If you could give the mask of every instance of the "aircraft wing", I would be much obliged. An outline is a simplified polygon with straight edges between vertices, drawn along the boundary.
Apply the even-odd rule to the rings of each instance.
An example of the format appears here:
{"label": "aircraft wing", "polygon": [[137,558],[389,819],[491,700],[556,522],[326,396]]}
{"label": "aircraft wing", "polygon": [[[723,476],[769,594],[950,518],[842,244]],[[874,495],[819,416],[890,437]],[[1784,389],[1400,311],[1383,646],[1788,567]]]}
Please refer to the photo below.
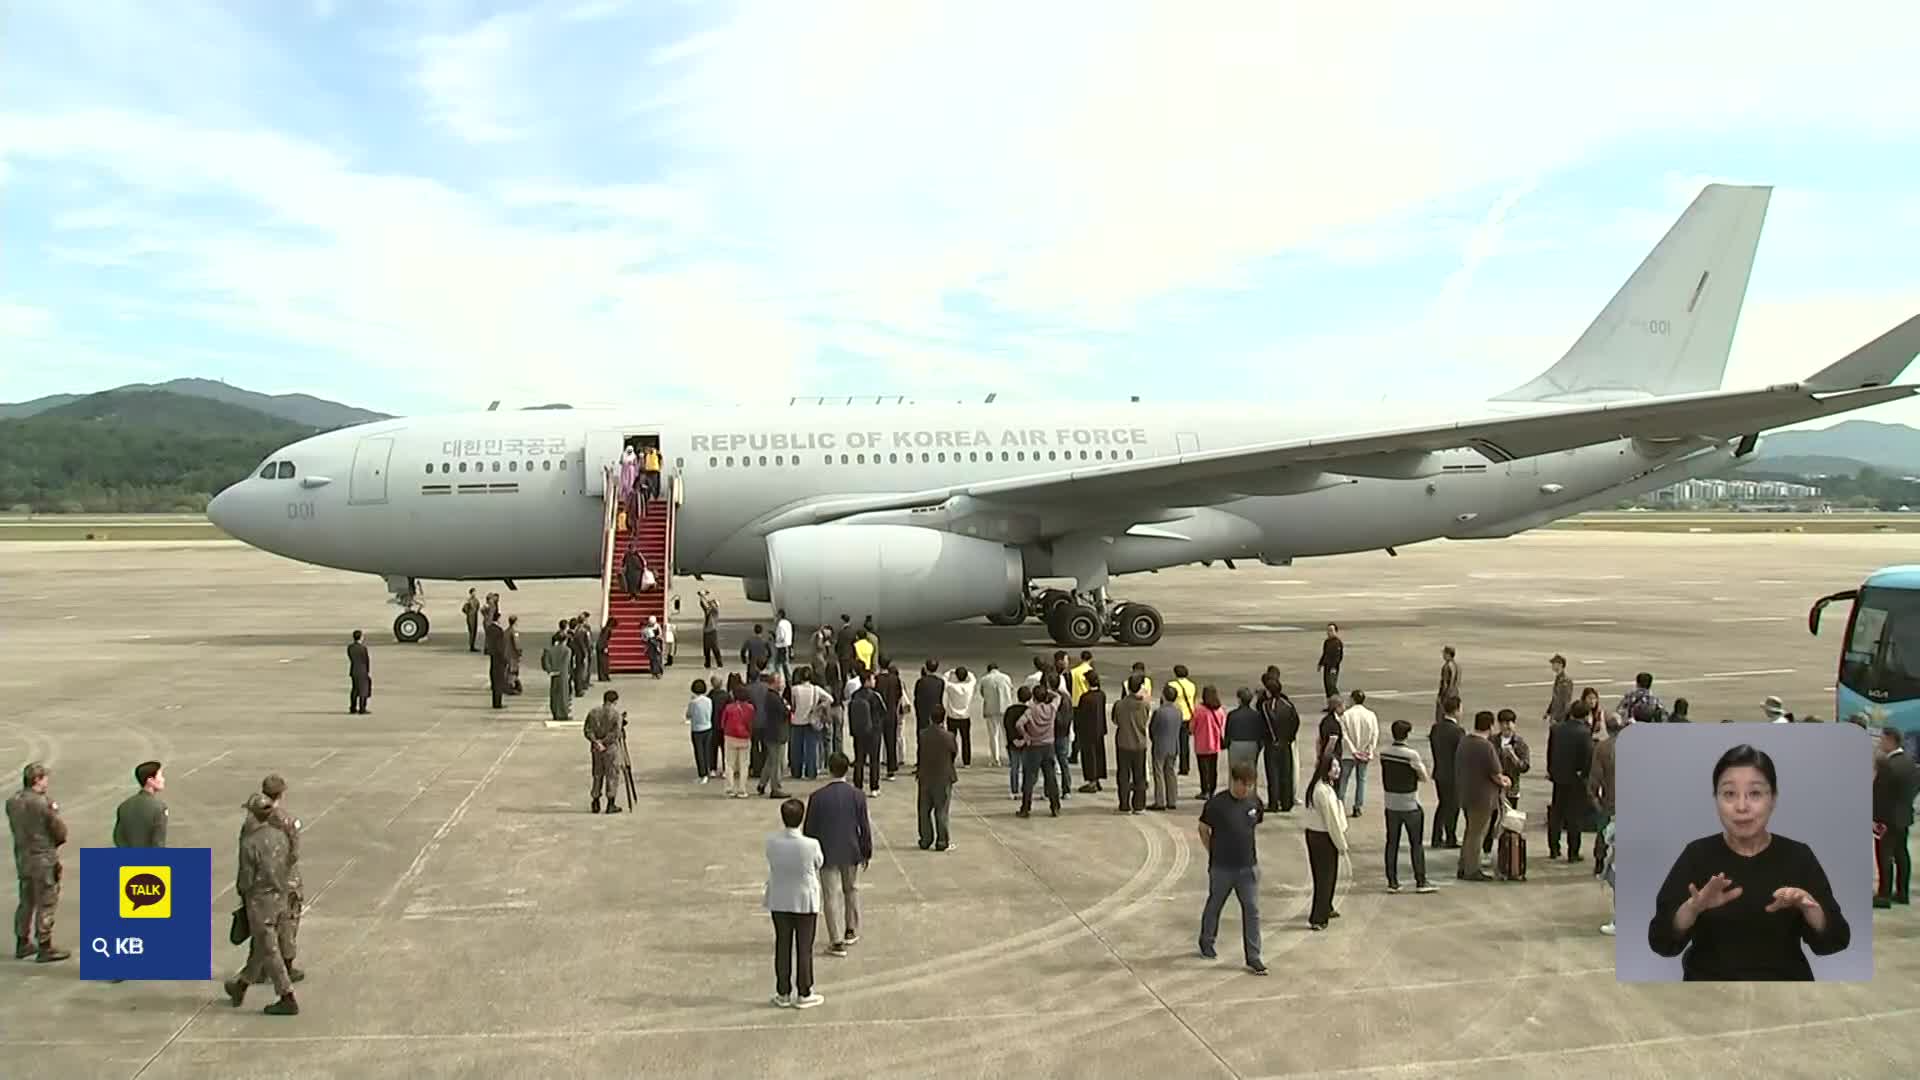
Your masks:
{"label": "aircraft wing", "polygon": [[1107,463],[905,493],[827,499],[792,507],[760,523],[762,533],[799,525],[821,524],[857,515],[934,507],[962,497],[1000,506],[1042,505],[1099,500],[1108,510],[1123,514],[1129,505],[1196,505],[1232,493],[1255,494],[1285,488],[1287,478],[1317,473],[1386,478],[1424,475],[1422,458],[1432,452],[1470,447],[1496,463],[1629,438],[1664,440],[1694,437],[1722,438],[1759,432],[1920,394],[1920,385],[1889,385],[1920,351],[1920,316],[1916,316],[1804,381],[1748,391],[1721,391],[1579,406],[1389,430],[1363,431],[1132,461]]}

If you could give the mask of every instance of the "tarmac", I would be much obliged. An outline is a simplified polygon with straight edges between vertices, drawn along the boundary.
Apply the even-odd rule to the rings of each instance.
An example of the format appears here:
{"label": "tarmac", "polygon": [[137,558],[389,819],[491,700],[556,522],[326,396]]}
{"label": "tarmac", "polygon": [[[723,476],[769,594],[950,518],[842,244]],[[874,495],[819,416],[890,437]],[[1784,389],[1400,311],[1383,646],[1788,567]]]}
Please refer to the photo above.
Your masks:
{"label": "tarmac", "polygon": [[[45,760],[72,833],[57,941],[77,950],[79,846],[104,845],[137,761],[166,762],[172,845],[213,848],[217,978],[239,968],[245,951],[224,945],[241,801],[269,771],[289,778],[308,888],[298,1018],[262,1017],[263,990],[235,1011],[213,983],[82,983],[76,964],[13,963],[0,980],[0,1072],[9,1077],[390,1076],[1103,1076],[1684,1077],[1761,1072],[1777,1077],[1888,1077],[1910,1067],[1920,1007],[1920,912],[1848,913],[1875,923],[1872,984],[1629,987],[1615,982],[1605,894],[1586,867],[1546,862],[1543,779],[1521,782],[1534,862],[1526,883],[1458,884],[1439,861],[1437,895],[1384,893],[1379,811],[1351,822],[1357,880],[1343,880],[1330,932],[1307,932],[1308,877],[1298,815],[1271,818],[1259,834],[1267,979],[1248,977],[1238,961],[1238,912],[1229,904],[1215,962],[1194,955],[1206,870],[1190,795],[1176,813],[1116,817],[1110,794],[1075,796],[1061,819],[1019,819],[981,744],[956,793],[952,852],[916,849],[911,779],[886,784],[873,809],[877,848],[863,883],[863,936],[847,959],[816,959],[820,1009],[774,1009],[762,838],[778,825],[775,805],[695,783],[681,707],[697,665],[697,624],[688,622],[668,678],[620,677],[641,799],[635,814],[587,815],[588,758],[577,725],[550,727],[531,647],[526,695],[489,711],[482,658],[467,654],[453,582],[428,587],[435,632],[422,645],[396,645],[378,579],[311,568],[231,543],[7,544],[0,593],[6,656],[0,765]],[[1349,645],[1343,687],[1367,689],[1383,723],[1409,718],[1423,747],[1442,643],[1459,649],[1469,708],[1516,708],[1539,761],[1551,652],[1567,654],[1576,680],[1614,702],[1638,669],[1654,670],[1664,697],[1688,696],[1695,720],[1758,719],[1765,694],[1830,719],[1838,631],[1808,636],[1809,603],[1911,553],[1901,537],[1538,533],[1503,541],[1445,543],[1275,567],[1191,568],[1116,580],[1115,593],[1161,606],[1170,630],[1153,649],[1098,648],[1108,670],[1143,659],[1159,682],[1176,661],[1227,695],[1278,663],[1311,721],[1320,700],[1313,667],[1324,622],[1339,621]],[[924,657],[1020,672],[1052,645],[1038,627],[996,628],[980,623],[883,634],[883,647],[910,668]],[[562,613],[596,605],[585,582],[534,583],[503,595],[531,638]],[[352,628],[368,630],[376,685],[371,716],[347,715],[343,647]],[[717,580],[729,650],[766,610]]]}

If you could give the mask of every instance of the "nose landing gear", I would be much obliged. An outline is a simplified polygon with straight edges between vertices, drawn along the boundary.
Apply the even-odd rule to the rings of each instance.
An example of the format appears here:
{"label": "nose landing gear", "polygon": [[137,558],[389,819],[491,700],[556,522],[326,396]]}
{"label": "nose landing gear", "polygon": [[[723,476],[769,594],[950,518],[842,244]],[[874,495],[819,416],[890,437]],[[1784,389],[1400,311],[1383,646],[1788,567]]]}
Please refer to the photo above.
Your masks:
{"label": "nose landing gear", "polygon": [[389,601],[404,608],[393,622],[393,632],[397,641],[404,644],[416,643],[426,638],[430,630],[430,620],[421,607],[423,594],[417,579],[407,576],[388,575],[384,578],[391,596]]}

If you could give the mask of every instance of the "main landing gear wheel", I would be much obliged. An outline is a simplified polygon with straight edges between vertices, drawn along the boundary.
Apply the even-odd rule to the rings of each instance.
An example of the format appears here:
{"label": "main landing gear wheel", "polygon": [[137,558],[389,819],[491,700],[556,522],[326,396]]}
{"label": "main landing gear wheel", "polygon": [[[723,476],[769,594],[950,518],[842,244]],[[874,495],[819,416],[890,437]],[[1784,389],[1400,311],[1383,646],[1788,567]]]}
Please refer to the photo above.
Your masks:
{"label": "main landing gear wheel", "polygon": [[1059,610],[1050,624],[1055,641],[1064,646],[1084,648],[1097,642],[1102,632],[1102,622],[1099,611],[1089,604],[1074,601]]}
{"label": "main landing gear wheel", "polygon": [[1005,627],[1018,626],[1025,621],[1027,613],[1027,603],[1023,598],[1003,612],[988,615],[987,619],[992,625]]}
{"label": "main landing gear wheel", "polygon": [[427,636],[430,626],[429,619],[423,611],[406,611],[397,616],[393,624],[393,632],[397,641],[408,644],[416,643]]}
{"label": "main landing gear wheel", "polygon": [[[1075,602],[1072,594],[1064,589],[1046,589],[1034,603],[1035,612],[1042,622],[1052,630],[1056,616],[1068,606]],[[1059,636],[1056,631],[1055,638]]]}
{"label": "main landing gear wheel", "polygon": [[1148,604],[1130,603],[1121,606],[1117,614],[1116,638],[1123,644],[1130,646],[1151,646],[1160,639],[1164,631],[1164,622],[1160,612]]}

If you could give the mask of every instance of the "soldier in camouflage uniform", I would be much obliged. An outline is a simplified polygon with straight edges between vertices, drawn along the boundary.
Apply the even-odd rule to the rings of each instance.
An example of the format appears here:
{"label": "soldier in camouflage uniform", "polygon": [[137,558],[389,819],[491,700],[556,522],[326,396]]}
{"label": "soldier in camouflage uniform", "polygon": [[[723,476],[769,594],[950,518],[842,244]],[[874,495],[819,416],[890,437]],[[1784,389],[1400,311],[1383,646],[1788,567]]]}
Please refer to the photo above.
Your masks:
{"label": "soldier in camouflage uniform", "polygon": [[264,825],[279,829],[287,835],[289,847],[288,887],[286,897],[286,914],[279,924],[279,948],[291,981],[297,983],[305,978],[304,972],[294,966],[297,953],[297,938],[304,906],[304,888],[299,864],[301,823],[285,806],[287,783],[279,774],[271,774],[262,781],[261,792],[274,801],[274,810]]}
{"label": "soldier in camouflage uniform", "polygon": [[591,813],[601,813],[601,793],[604,788],[607,814],[620,813],[621,808],[618,802],[618,746],[625,721],[624,714],[617,706],[618,692],[610,690],[603,695],[603,704],[589,710],[582,730],[590,745],[592,770]]}
{"label": "soldier in camouflage uniform", "polygon": [[270,1015],[298,1015],[299,1009],[292,990],[292,981],[280,951],[280,925],[286,914],[291,871],[291,848],[287,832],[269,824],[275,810],[274,800],[262,793],[255,793],[244,804],[248,814],[240,835],[236,890],[246,909],[250,930],[248,961],[243,971],[223,984],[233,1006],[240,1007],[251,983],[271,980],[279,999],[263,1010]]}
{"label": "soldier in camouflage uniform", "polygon": [[567,621],[561,621],[557,630],[541,653],[541,669],[550,676],[549,701],[551,718],[560,722],[571,719],[571,695],[569,683],[572,666],[572,651],[568,643],[569,627]]}
{"label": "soldier in camouflage uniform", "polygon": [[51,771],[40,762],[31,762],[22,771],[22,789],[6,801],[6,812],[12,836],[19,900],[14,922],[16,960],[32,956],[40,963],[49,963],[69,959],[70,953],[53,947],[52,934],[63,874],[57,849],[67,841],[68,831],[56,803],[47,795]]}

